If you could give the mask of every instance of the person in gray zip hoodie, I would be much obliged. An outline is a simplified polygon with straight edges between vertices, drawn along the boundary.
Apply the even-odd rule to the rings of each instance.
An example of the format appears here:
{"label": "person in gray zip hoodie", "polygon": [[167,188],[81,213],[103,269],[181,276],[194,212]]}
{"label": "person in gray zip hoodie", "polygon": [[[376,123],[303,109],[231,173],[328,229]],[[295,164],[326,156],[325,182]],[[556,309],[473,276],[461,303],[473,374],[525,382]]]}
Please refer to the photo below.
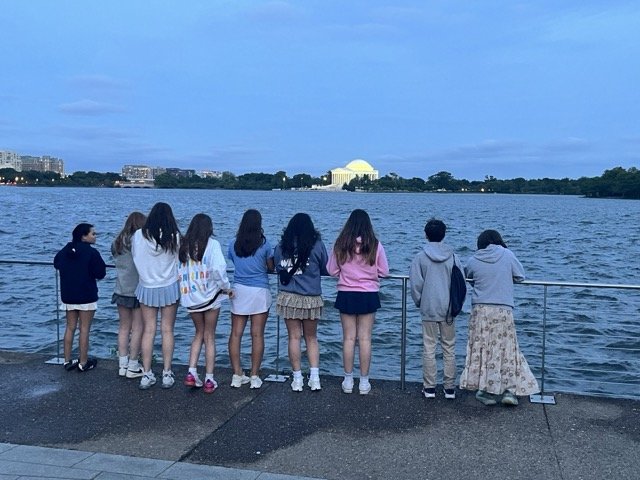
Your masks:
{"label": "person in gray zip hoodie", "polygon": [[477,390],[476,397],[484,405],[494,405],[499,402],[505,405],[518,405],[517,395],[528,395],[539,392],[538,384],[518,346],[513,315],[514,300],[513,295],[513,283],[524,281],[525,275],[523,267],[515,256],[506,246],[499,233],[494,230],[486,230],[479,235],[477,243],[478,250],[465,266],[465,275],[472,283],[472,310],[469,322],[469,329],[465,365],[460,382],[460,387],[469,390]]}
{"label": "person in gray zip hoodie", "polygon": [[444,370],[443,377],[445,399],[455,399],[456,364],[455,359],[455,329],[454,320],[450,313],[450,296],[451,274],[454,262],[461,269],[459,261],[454,253],[453,248],[443,242],[446,232],[446,225],[440,220],[431,218],[426,224],[424,230],[428,242],[414,258],[410,268],[410,280],[412,300],[420,310],[422,320],[423,342],[423,388],[422,393],[425,398],[435,398],[436,377],[437,367],[435,353],[437,341],[439,334],[443,357]]}

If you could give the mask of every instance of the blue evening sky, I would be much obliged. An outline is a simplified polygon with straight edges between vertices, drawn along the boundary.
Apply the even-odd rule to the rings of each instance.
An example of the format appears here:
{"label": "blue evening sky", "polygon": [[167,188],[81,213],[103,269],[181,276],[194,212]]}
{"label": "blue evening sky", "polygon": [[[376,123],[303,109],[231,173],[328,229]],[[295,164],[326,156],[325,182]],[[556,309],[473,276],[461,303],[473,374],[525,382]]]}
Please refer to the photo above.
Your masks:
{"label": "blue evening sky", "polygon": [[0,149],[31,155],[49,155],[64,158],[67,173],[78,170],[119,171],[123,164],[135,163],[186,168],[253,172],[322,173],[362,157],[384,174],[392,172],[406,178],[425,177],[446,169],[457,178],[551,178],[594,176],[618,165],[627,168],[640,165],[640,2],[611,0],[451,1],[360,0],[250,1],[243,0],[169,1],[3,0],[1,6]]}

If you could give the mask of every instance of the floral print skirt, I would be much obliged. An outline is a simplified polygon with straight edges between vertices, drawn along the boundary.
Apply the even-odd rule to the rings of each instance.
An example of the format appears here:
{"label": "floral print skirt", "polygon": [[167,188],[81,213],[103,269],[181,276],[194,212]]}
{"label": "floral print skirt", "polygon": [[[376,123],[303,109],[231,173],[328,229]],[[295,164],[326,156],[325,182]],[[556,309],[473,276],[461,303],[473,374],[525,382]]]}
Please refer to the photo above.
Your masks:
{"label": "floral print skirt", "polygon": [[465,366],[460,379],[460,387],[469,390],[480,390],[499,395],[508,390],[516,395],[522,396],[540,392],[537,382],[525,358],[521,352],[518,345],[513,317],[513,308],[506,306],[477,304],[472,307],[469,323],[468,340],[466,354]]}

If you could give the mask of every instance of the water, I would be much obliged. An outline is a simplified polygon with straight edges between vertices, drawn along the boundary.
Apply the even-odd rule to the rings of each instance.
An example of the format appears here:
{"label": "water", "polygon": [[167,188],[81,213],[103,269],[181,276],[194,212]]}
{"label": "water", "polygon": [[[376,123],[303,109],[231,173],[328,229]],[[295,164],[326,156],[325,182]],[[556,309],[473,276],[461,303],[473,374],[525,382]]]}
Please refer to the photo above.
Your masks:
{"label": "water", "polygon": [[[329,250],[348,215],[355,207],[367,210],[387,253],[392,275],[407,275],[410,262],[424,240],[423,225],[432,215],[443,219],[448,226],[447,239],[464,261],[473,253],[478,233],[487,228],[497,229],[521,261],[529,279],[597,283],[640,284],[640,201],[588,199],[571,196],[549,196],[470,194],[374,194],[339,192],[247,191],[29,188],[1,187],[2,222],[0,226],[1,259],[49,261],[69,239],[72,228],[81,221],[94,223],[99,234],[97,248],[109,264],[109,245],[132,210],[147,212],[157,200],[170,203],[183,233],[194,213],[205,212],[213,218],[215,233],[225,252],[245,209],[258,208],[263,216],[265,234],[275,246],[289,218],[298,211],[310,213]],[[546,376],[546,390],[568,390],[640,397],[640,291],[552,287],[548,290]],[[34,352],[56,353],[56,317],[55,278],[53,267],[0,265],[0,348]],[[374,330],[374,356],[371,374],[374,378],[398,378],[400,370],[401,309],[401,280],[385,279],[381,291],[383,306]],[[541,362],[543,287],[517,286],[515,315],[521,346],[538,378],[541,374]],[[326,278],[323,283],[326,310],[319,329],[322,372],[336,374],[341,373],[341,332],[339,318],[332,304],[335,294],[335,280]],[[106,279],[99,283],[101,300],[92,329],[92,353],[100,357],[113,357],[117,343],[117,313],[110,301],[115,271],[110,269]],[[409,305],[407,380],[421,380],[421,326],[416,309]],[[288,368],[285,326],[280,324],[280,357],[276,359],[278,319],[272,313],[267,328],[266,368]],[[176,325],[176,360],[186,364],[193,326],[186,312],[180,308]],[[230,330],[228,308],[224,306],[217,331],[217,365],[228,365],[226,341]],[[469,301],[457,321],[457,354],[460,367],[464,359]],[[243,363],[248,366],[249,343],[243,343]],[[271,280],[274,296],[277,288],[275,277]]]}

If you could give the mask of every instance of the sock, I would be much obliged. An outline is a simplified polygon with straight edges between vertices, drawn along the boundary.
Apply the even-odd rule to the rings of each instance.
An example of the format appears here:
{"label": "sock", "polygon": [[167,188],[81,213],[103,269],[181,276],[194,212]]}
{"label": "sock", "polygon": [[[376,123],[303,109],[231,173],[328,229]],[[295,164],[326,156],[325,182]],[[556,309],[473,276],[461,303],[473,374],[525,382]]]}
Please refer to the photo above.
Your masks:
{"label": "sock", "polygon": [[302,374],[301,370],[297,370],[299,371],[293,371],[293,376],[294,380],[301,380],[302,378]]}
{"label": "sock", "polygon": [[197,367],[189,367],[188,371],[195,377],[197,378],[198,376],[197,371]]}
{"label": "sock", "polygon": [[348,372],[350,373],[344,372],[344,375],[345,379],[352,379],[353,377],[353,372]]}
{"label": "sock", "polygon": [[129,361],[128,356],[119,356],[119,365],[122,369],[123,368],[127,366]]}
{"label": "sock", "polygon": [[364,376],[361,375],[360,378],[360,384],[365,385],[369,383],[369,377],[368,375]]}
{"label": "sock", "polygon": [[214,378],[213,373],[206,373],[205,377],[205,381],[208,380],[214,381]]}
{"label": "sock", "polygon": [[137,359],[129,359],[128,364],[128,369],[134,371],[138,370],[140,367],[139,368],[139,363]]}
{"label": "sock", "polygon": [[318,378],[319,376],[319,368],[317,367],[311,367],[310,370],[310,377],[314,378]]}

